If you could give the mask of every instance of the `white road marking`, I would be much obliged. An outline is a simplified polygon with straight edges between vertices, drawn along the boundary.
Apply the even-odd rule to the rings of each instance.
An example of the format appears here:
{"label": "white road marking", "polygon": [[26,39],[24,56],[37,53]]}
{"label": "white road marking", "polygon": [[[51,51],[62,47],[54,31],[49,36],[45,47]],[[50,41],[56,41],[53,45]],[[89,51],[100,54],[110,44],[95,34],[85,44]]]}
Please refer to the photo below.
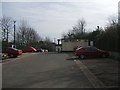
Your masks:
{"label": "white road marking", "polygon": [[81,72],[82,70],[85,76],[86,76],[93,86],[95,88],[105,88],[104,84],[92,73],[91,72],[82,62],[78,60],[74,60],[77,65],[78,65],[81,70]]}

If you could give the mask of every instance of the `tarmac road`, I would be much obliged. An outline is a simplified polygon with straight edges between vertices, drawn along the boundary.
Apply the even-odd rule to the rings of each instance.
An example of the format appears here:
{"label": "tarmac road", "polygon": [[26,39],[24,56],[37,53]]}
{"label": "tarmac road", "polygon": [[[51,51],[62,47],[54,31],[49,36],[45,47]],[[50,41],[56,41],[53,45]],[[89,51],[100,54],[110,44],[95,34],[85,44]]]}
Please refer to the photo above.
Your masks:
{"label": "tarmac road", "polygon": [[0,63],[0,89],[2,89],[2,63]]}
{"label": "tarmac road", "polygon": [[63,53],[57,54],[59,53],[45,53],[41,54],[39,53],[35,53],[35,54],[27,56],[27,57],[20,58],[11,62],[5,63],[3,64],[2,68],[3,72],[2,81],[2,87],[5,88],[94,88],[93,84],[91,84],[91,83],[85,75],[77,66],[74,60],[68,60],[69,56],[68,54]]}

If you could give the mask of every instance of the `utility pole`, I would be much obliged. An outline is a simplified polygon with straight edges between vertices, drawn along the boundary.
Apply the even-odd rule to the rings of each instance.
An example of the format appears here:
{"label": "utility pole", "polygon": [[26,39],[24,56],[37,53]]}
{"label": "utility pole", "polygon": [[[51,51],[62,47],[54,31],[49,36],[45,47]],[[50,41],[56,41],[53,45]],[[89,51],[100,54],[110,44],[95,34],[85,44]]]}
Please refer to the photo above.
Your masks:
{"label": "utility pole", "polygon": [[54,43],[56,43],[56,38],[54,38]]}
{"label": "utility pole", "polygon": [[15,25],[16,21],[14,21],[14,49],[15,47],[15,28],[16,30]]}

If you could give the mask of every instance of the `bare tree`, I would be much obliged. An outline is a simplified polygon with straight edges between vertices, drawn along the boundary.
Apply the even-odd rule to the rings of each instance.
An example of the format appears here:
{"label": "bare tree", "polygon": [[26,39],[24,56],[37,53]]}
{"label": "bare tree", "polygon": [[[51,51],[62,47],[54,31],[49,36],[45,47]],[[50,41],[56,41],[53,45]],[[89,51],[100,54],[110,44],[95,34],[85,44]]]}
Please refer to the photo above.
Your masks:
{"label": "bare tree", "polygon": [[72,29],[73,34],[75,34],[79,33],[79,31],[77,27],[78,26],[73,26],[73,31]]}
{"label": "bare tree", "polygon": [[52,42],[50,38],[49,37],[45,37],[45,40],[43,41],[50,43],[48,42]]}
{"label": "bare tree", "polygon": [[108,25],[114,25],[118,23],[117,16],[112,15],[112,17],[111,15],[108,19]]}
{"label": "bare tree", "polygon": [[41,40],[39,35],[38,34],[33,28],[28,25],[26,21],[22,20],[24,21],[21,21],[21,24],[19,26],[19,30],[17,31],[17,35],[16,39],[19,44],[20,42],[20,45],[25,46],[29,46],[33,45],[40,40]]}
{"label": "bare tree", "polygon": [[3,16],[0,20],[0,26],[2,30],[2,35],[4,40],[5,38],[8,43],[9,33],[13,31],[9,31],[13,28],[13,21],[11,17],[9,17]]}
{"label": "bare tree", "polygon": [[70,40],[76,39],[80,38],[84,36],[85,32],[86,21],[82,18],[83,19],[79,19],[76,25],[72,27],[72,30],[69,30],[67,34],[62,37],[65,38],[66,38]]}
{"label": "bare tree", "polygon": [[81,33],[84,33],[85,31],[86,21],[82,18],[83,19],[79,19],[77,23],[77,27],[76,25],[77,30]]}
{"label": "bare tree", "polygon": [[28,26],[26,21],[21,21],[21,22],[18,29],[19,29],[17,32],[16,42],[17,41],[19,41],[20,44],[21,42],[22,46],[25,42],[25,38],[27,37],[25,37],[27,33],[27,26]]}
{"label": "bare tree", "polygon": [[62,35],[61,35],[64,40],[68,39],[67,38],[67,34],[66,33],[62,33]]}
{"label": "bare tree", "polygon": [[[79,33],[79,34],[82,33],[82,35],[85,31],[86,22],[83,18],[78,20],[76,25],[72,27],[72,29],[70,33],[74,34],[75,35]],[[69,32],[68,31],[68,33],[69,33]]]}

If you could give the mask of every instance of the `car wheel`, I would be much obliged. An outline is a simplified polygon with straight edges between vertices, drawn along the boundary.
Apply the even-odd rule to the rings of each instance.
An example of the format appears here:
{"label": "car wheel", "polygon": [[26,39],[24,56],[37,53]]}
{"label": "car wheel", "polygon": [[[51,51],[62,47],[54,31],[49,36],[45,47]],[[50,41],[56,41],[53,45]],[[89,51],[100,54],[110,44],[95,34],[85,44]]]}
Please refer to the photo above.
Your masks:
{"label": "car wheel", "polygon": [[81,59],[85,59],[85,55],[82,54],[78,57]]}

